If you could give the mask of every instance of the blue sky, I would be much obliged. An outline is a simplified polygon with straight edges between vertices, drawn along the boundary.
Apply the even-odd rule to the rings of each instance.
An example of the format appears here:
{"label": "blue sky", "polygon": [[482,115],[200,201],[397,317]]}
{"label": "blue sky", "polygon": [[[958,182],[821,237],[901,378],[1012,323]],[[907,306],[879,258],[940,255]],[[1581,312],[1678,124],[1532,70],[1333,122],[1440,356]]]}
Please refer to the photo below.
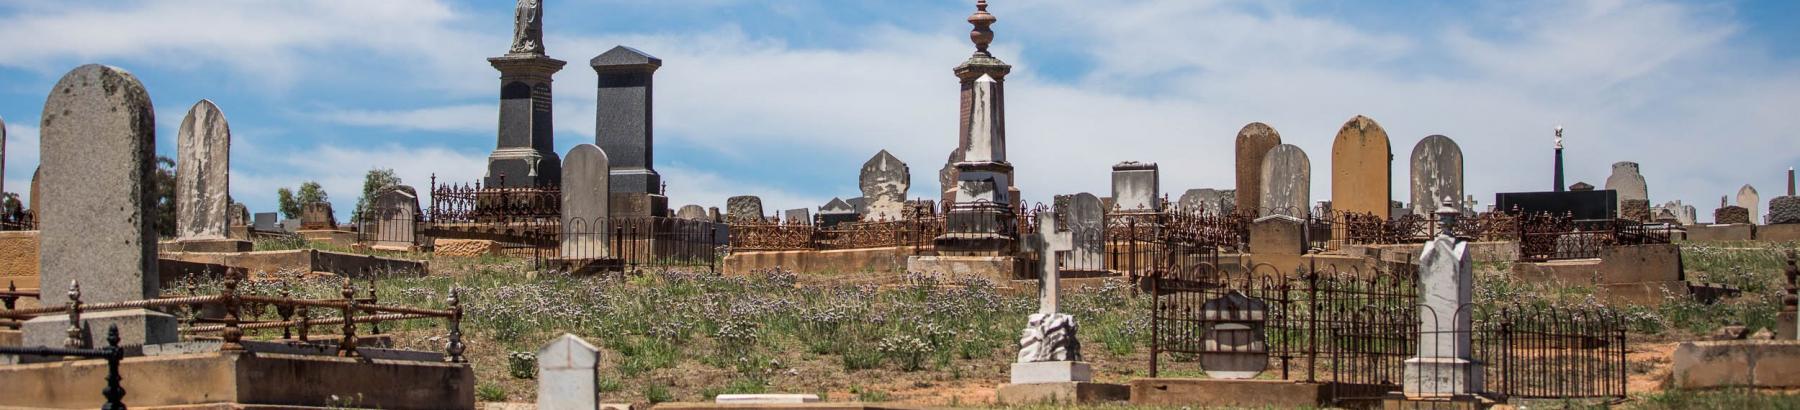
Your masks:
{"label": "blue sky", "polygon": [[[1717,198],[1752,183],[1768,198],[1781,194],[1785,169],[1800,162],[1800,64],[1800,6],[1793,2],[1663,2],[1655,1],[1343,2],[993,0],[997,56],[1016,66],[1008,81],[1009,153],[1028,201],[1081,190],[1108,196],[1110,165],[1127,160],[1159,162],[1165,192],[1232,184],[1232,137],[1247,122],[1265,121],[1312,156],[1315,200],[1329,196],[1330,140],[1343,121],[1362,113],[1387,129],[1393,145],[1395,199],[1406,200],[1407,157],[1416,141],[1434,133],[1453,137],[1465,149],[1469,191],[1488,203],[1495,192],[1548,189],[1551,127],[1567,127],[1570,180],[1602,185],[1613,161],[1640,161],[1653,203],[1682,200],[1707,212]],[[345,214],[368,168],[390,168],[421,189],[434,172],[443,181],[475,181],[495,140],[498,74],[484,61],[508,48],[513,0],[256,1],[199,0],[58,2],[0,0],[0,117],[7,121],[6,190],[22,192],[37,161],[36,126],[48,88],[66,71],[85,62],[120,66],[140,76],[155,101],[161,153],[173,155],[174,129],[190,105],[205,97],[221,106],[234,130],[232,194],[255,212],[273,210],[275,189],[317,179]],[[656,87],[657,167],[668,181],[671,204],[721,206],[728,195],[760,194],[769,210],[819,206],[834,196],[856,197],[859,164],[884,148],[911,165],[913,197],[936,197],[936,172],[955,143],[957,86],[950,70],[973,51],[966,34],[973,1],[749,0],[547,0],[548,54],[572,63],[554,78],[558,151],[593,140],[594,75],[584,62],[617,44],[629,45],[665,59]]]}

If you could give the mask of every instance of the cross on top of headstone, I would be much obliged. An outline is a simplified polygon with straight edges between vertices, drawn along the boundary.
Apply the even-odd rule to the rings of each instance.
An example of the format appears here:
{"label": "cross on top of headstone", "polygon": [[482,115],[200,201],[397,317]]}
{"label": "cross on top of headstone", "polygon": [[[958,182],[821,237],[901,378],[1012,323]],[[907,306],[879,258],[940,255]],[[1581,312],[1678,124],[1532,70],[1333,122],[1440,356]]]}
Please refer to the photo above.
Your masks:
{"label": "cross on top of headstone", "polygon": [[1052,211],[1038,213],[1038,240],[1035,244],[1038,252],[1041,270],[1040,297],[1040,314],[1053,314],[1058,312],[1059,281],[1060,277],[1056,257],[1057,252],[1073,250],[1072,236],[1069,231],[1059,229],[1056,223],[1056,213]]}
{"label": "cross on top of headstone", "polygon": [[1461,212],[1455,208],[1455,204],[1452,197],[1445,197],[1436,212],[1439,218],[1440,232],[1440,236],[1453,237],[1453,226]]}

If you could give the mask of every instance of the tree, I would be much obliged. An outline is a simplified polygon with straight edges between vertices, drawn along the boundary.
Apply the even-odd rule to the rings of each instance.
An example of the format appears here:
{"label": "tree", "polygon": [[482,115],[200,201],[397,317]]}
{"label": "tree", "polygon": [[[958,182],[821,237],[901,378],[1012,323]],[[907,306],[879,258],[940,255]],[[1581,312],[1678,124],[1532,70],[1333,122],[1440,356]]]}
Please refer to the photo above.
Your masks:
{"label": "tree", "polygon": [[165,156],[156,156],[156,170],[152,177],[153,192],[155,196],[155,217],[152,223],[157,233],[162,236],[174,236],[176,229],[177,215],[175,193],[175,161]]}
{"label": "tree", "polygon": [[293,191],[286,187],[278,188],[277,194],[278,198],[278,209],[285,219],[290,219],[298,218],[300,213],[300,206],[294,196]]}
{"label": "tree", "polygon": [[382,190],[402,183],[400,178],[396,176],[392,169],[371,169],[366,173],[361,195],[353,211],[352,220],[361,221],[363,217],[363,211],[372,205],[373,197]]}

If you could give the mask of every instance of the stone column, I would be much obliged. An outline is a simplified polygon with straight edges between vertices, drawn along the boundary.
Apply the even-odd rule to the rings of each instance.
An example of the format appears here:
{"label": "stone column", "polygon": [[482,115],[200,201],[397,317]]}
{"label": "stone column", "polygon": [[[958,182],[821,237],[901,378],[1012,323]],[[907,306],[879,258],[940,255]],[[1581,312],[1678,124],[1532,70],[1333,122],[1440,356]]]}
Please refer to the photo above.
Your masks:
{"label": "stone column", "polygon": [[667,201],[663,195],[661,175],[654,170],[653,76],[662,64],[662,60],[630,47],[617,46],[589,60],[598,77],[596,128],[596,144],[608,154],[611,164],[613,200],[621,216],[666,216]]}
{"label": "stone column", "polygon": [[[52,89],[44,105],[41,128],[42,176],[39,259],[43,305],[56,306],[69,302],[64,292],[71,283],[80,282],[81,302],[89,304],[153,299],[159,296],[153,186],[155,134],[154,113],[148,93],[134,76],[120,68],[86,64],[67,73]],[[82,313],[83,337],[92,342],[95,331],[118,325],[123,345],[163,343],[178,341],[177,320],[169,315],[144,309]],[[65,346],[68,315],[52,315],[33,318],[23,325],[25,346]]]}
{"label": "stone column", "polygon": [[1446,197],[1437,211],[1442,229],[1433,240],[1425,244],[1420,257],[1419,294],[1421,300],[1419,338],[1416,356],[1405,361],[1403,391],[1407,397],[1442,397],[1468,394],[1481,391],[1483,384],[1482,364],[1473,360],[1471,350],[1472,312],[1465,308],[1472,301],[1473,265],[1467,242],[1452,236],[1453,226],[1460,212],[1453,207],[1453,199]]}
{"label": "stone column", "polygon": [[563,234],[560,243],[561,259],[580,260],[602,259],[609,256],[610,210],[609,192],[611,184],[610,158],[601,148],[591,144],[578,144],[569,151],[562,172],[562,208],[561,218]]}
{"label": "stone column", "polygon": [[1560,125],[1554,128],[1555,134],[1555,145],[1554,150],[1555,154],[1553,174],[1554,172],[1553,189],[1554,192],[1565,192],[1563,165],[1563,130]]}
{"label": "stone column", "polygon": [[490,155],[485,183],[486,187],[520,187],[554,185],[560,176],[560,160],[555,150],[552,109],[552,75],[562,69],[566,62],[547,57],[542,42],[542,2],[521,5],[516,14],[514,44],[506,55],[487,59],[502,75],[497,149]]}

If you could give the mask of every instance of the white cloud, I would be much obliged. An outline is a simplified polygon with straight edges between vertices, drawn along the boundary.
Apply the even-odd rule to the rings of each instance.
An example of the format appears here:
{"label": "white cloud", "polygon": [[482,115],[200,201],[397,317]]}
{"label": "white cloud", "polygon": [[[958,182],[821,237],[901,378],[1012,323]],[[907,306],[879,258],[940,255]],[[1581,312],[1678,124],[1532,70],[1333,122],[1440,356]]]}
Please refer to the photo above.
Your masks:
{"label": "white cloud", "polygon": [[318,118],[334,123],[357,126],[367,126],[416,131],[427,131],[469,133],[494,132],[497,126],[497,104],[470,104],[387,111],[375,110],[346,110],[330,109],[318,114]]}
{"label": "white cloud", "polygon": [[16,122],[8,122],[4,124],[5,146],[5,191],[19,193],[21,201],[29,201],[29,189],[33,174],[39,161],[39,127]]}

